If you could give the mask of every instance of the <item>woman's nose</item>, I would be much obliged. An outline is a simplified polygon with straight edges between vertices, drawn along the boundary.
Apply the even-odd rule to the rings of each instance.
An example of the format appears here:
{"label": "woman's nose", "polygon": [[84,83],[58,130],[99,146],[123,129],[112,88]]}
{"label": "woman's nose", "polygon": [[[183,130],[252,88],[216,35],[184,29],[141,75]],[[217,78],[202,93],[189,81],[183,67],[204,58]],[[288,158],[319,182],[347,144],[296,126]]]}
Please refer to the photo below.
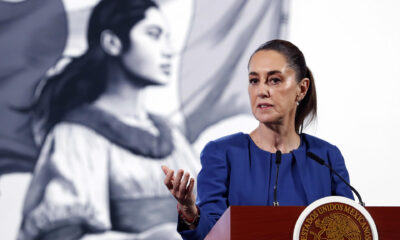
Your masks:
{"label": "woman's nose", "polygon": [[266,84],[260,84],[259,89],[258,87],[258,92],[257,96],[261,98],[266,98],[270,97],[270,89],[268,85]]}
{"label": "woman's nose", "polygon": [[166,43],[164,48],[162,52],[162,57],[169,59],[170,59],[176,55],[177,55],[178,52],[174,49],[172,42],[169,39]]}
{"label": "woman's nose", "polygon": [[168,51],[164,51],[162,54],[162,57],[169,59],[170,59],[174,56],[173,52]]}

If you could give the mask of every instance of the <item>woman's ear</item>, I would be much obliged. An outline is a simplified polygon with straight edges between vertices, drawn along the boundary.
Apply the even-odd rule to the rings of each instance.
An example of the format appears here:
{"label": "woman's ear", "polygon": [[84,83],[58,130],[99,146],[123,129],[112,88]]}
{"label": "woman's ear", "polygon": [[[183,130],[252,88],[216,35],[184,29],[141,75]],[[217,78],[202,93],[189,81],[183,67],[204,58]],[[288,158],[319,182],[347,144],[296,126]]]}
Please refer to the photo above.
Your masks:
{"label": "woman's ear", "polygon": [[300,102],[300,101],[304,99],[309,88],[310,83],[310,79],[308,78],[303,78],[298,84],[298,92],[296,101]]}
{"label": "woman's ear", "polygon": [[102,47],[105,52],[110,55],[115,57],[120,55],[122,51],[122,45],[121,41],[117,35],[115,34],[110,30],[105,30],[101,32],[100,42]]}

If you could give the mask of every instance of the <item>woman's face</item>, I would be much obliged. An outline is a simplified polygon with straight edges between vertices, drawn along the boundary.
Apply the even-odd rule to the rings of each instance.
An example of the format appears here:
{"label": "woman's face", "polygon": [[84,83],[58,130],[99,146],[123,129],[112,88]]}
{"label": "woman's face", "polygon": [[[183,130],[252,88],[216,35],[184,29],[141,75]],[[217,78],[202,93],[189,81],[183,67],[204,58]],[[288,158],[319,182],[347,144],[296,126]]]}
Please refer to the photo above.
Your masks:
{"label": "woman's face", "polygon": [[126,69],[132,73],[149,81],[154,84],[164,84],[169,81],[171,73],[171,59],[172,55],[169,43],[169,31],[166,24],[166,21],[159,10],[155,7],[151,7],[145,11],[145,18],[140,21],[131,29],[129,34],[131,45],[129,49],[121,54],[122,63]]}
{"label": "woman's face", "polygon": [[301,86],[296,81],[296,73],[292,68],[288,66],[285,56],[274,50],[262,50],[255,53],[252,57],[249,64],[249,81],[248,90],[253,114],[258,121],[267,124],[279,124],[285,121],[294,122],[297,103],[302,97]]}

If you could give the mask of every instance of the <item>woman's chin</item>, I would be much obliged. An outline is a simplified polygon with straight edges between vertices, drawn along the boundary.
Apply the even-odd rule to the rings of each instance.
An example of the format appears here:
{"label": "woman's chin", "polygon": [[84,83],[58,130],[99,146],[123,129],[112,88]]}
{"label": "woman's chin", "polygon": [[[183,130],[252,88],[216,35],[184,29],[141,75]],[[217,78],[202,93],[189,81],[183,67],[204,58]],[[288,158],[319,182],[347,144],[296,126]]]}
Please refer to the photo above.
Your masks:
{"label": "woman's chin", "polygon": [[171,76],[169,72],[159,72],[151,76],[144,76],[146,80],[147,79],[149,81],[150,85],[164,85],[168,84],[171,80]]}
{"label": "woman's chin", "polygon": [[142,76],[138,74],[137,75],[140,79],[137,78],[133,80],[136,82],[140,85],[145,86],[162,86],[167,85],[170,81],[170,77],[168,76],[164,76],[160,74],[156,76]]}
{"label": "woman's chin", "polygon": [[169,79],[155,79],[153,80],[149,80],[150,85],[149,83],[149,85],[162,86],[167,85],[169,83]]}
{"label": "woman's chin", "polygon": [[256,116],[256,119],[261,123],[265,125],[275,125],[281,123],[280,118],[269,116]]}
{"label": "woman's chin", "polygon": [[273,122],[275,119],[276,121],[276,119],[268,115],[267,117],[265,114],[256,114],[255,117],[260,123],[264,123]]}

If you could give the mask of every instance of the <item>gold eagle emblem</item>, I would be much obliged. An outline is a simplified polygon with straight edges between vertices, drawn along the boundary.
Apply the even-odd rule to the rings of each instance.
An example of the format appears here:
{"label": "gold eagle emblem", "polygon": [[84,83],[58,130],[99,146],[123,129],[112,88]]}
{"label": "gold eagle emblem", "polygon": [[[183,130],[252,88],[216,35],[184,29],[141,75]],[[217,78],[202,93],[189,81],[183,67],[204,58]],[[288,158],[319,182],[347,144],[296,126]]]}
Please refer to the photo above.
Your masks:
{"label": "gold eagle emblem", "polygon": [[321,230],[317,233],[313,232],[309,232],[314,236],[314,240],[361,240],[361,232],[356,223],[348,216],[344,214],[338,213],[331,213],[330,215],[323,218],[322,221],[318,218],[315,222],[315,226]]}

